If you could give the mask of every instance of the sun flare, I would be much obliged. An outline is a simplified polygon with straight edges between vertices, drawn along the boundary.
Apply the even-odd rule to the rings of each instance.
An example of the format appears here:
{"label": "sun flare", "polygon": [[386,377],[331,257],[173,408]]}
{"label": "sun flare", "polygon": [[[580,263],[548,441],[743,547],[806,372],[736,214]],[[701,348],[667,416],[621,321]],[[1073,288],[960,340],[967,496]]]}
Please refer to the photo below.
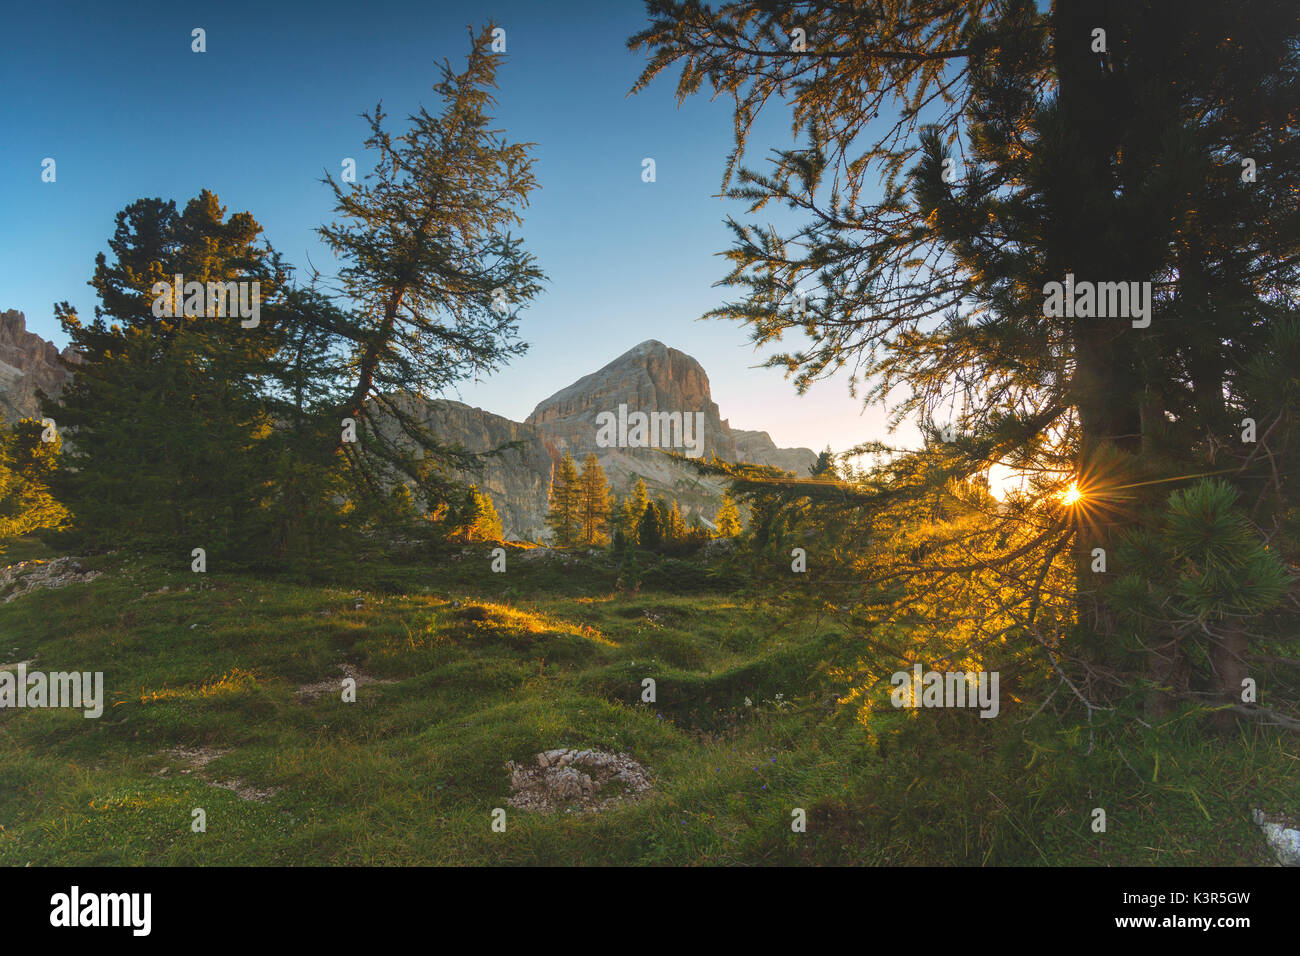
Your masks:
{"label": "sun flare", "polygon": [[1061,498],[1062,503],[1067,506],[1073,505],[1080,501],[1084,496],[1078,488],[1076,483],[1071,483],[1069,487],[1062,493]]}

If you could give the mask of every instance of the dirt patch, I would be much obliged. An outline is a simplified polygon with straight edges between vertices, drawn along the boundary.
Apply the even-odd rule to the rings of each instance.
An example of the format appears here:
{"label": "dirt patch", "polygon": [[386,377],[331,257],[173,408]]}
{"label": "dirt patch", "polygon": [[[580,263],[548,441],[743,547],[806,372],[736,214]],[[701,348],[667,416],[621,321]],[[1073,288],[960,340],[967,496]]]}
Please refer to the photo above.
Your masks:
{"label": "dirt patch", "polygon": [[[188,774],[204,768],[209,763],[229,753],[231,751],[204,747],[192,748],[176,747],[161,752],[162,755],[172,758],[186,765],[178,771],[182,774]],[[158,775],[163,775],[168,772],[168,768],[164,768]]]}
{"label": "dirt patch", "polygon": [[76,583],[87,583],[101,576],[101,572],[87,570],[78,558],[64,557],[51,560],[36,559],[9,566],[0,570],[0,593],[5,604],[36,590],[61,588]]}
{"label": "dirt patch", "polygon": [[243,800],[255,802],[264,802],[279,792],[278,788],[259,789],[237,779],[226,781],[211,781],[212,786],[233,792]]}
{"label": "dirt patch", "polygon": [[310,702],[329,695],[342,693],[342,680],[347,677],[355,680],[357,687],[379,684],[394,684],[394,680],[377,678],[363,673],[352,665],[348,664],[342,664],[338,666],[343,675],[342,678],[329,679],[314,683],[301,686],[295,692],[297,697],[304,702]]}
{"label": "dirt patch", "polygon": [[653,788],[648,771],[631,757],[594,750],[556,749],[536,754],[535,765],[522,765],[507,761],[512,793],[507,802],[511,807],[542,812],[600,812],[638,799]]}
{"label": "dirt patch", "polygon": [[[206,780],[199,772],[213,761],[232,751],[205,747],[192,748],[176,747],[161,752],[159,755],[167,757],[182,764],[176,771],[181,775],[197,774],[208,785],[233,792],[242,799],[254,802],[263,802],[279,792],[278,788],[260,789],[238,779],[219,781]],[[174,768],[169,766],[160,769],[154,775],[160,777],[168,777]]]}

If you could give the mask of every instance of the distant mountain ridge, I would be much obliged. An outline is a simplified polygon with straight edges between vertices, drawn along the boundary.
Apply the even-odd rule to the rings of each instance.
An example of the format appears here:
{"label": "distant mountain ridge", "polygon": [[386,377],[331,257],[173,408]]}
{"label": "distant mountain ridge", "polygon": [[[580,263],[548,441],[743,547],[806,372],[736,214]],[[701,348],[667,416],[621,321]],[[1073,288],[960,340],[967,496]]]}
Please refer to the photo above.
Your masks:
{"label": "distant mountain ridge", "polygon": [[[602,413],[636,412],[698,417],[700,457],[772,466],[806,476],[817,459],[809,448],[778,448],[766,432],[733,429],[712,400],[707,373],[693,356],[649,339],[538,403],[523,423],[451,400],[405,397],[408,407],[443,441],[478,453],[511,442],[521,442],[521,450],[511,450],[486,460],[479,471],[458,474],[491,495],[508,538],[541,541],[550,537],[545,522],[550,484],[555,467],[568,451],[580,462],[590,453],[595,453],[615,494],[627,495],[641,477],[652,496],[678,500],[687,519],[694,515],[712,520],[726,486],[719,479],[703,476],[653,447],[602,446],[598,421]],[[23,417],[40,417],[37,389],[57,398],[70,376],[59,360],[75,355],[26,330],[24,313],[12,310],[0,314],[0,419],[9,424]],[[664,450],[688,453],[681,447]]]}

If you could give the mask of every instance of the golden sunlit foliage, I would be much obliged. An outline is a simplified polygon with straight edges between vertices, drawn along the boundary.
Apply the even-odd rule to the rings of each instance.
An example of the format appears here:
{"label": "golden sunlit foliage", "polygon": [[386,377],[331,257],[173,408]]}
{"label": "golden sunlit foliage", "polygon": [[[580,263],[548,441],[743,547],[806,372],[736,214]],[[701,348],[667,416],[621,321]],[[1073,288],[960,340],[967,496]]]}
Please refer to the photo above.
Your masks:
{"label": "golden sunlit foliage", "polygon": [[[23,536],[39,530],[60,528],[68,521],[69,513],[51,494],[48,485],[49,478],[57,469],[62,442],[54,428],[46,429],[40,421],[24,419],[11,428],[0,427],[0,538]],[[51,441],[41,440],[47,434]]]}
{"label": "golden sunlit foliage", "polygon": [[186,699],[202,699],[242,693],[255,687],[258,682],[256,675],[240,668],[235,668],[220,677],[203,683],[198,686],[171,688],[165,688],[155,691],[142,691],[139,698],[141,703],[152,703],[165,700]]}

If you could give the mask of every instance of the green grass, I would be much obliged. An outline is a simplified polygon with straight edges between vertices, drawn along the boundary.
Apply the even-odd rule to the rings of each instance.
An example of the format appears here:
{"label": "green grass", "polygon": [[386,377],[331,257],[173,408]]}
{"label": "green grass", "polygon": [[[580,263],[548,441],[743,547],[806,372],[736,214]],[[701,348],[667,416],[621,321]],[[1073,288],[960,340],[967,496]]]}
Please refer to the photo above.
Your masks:
{"label": "green grass", "polygon": [[44,559],[56,556],[55,552],[38,538],[34,536],[11,538],[0,538],[0,568],[34,559]]}
{"label": "green grass", "polygon": [[[717,592],[616,591],[617,570],[600,563],[578,570],[511,558],[509,574],[490,574],[486,552],[439,568],[366,566],[343,586],[165,568],[123,554],[86,559],[107,572],[97,581],[0,603],[0,663],[36,658],[39,670],[104,670],[108,705],[98,721],[65,710],[0,711],[0,865],[736,864],[1237,864],[1263,861],[1250,809],[1297,806],[1297,744],[1261,730],[1243,729],[1238,740],[1204,740],[1183,720],[1141,735],[1134,730],[1085,757],[1086,737],[1004,707],[1001,720],[982,720],[973,712],[889,713],[864,726],[832,703],[837,689],[818,665],[854,638],[756,597]],[[491,814],[509,795],[505,762],[566,745],[626,752],[650,769],[656,789],[643,799],[597,815],[543,815],[508,809],[506,833],[492,832]],[[342,677],[342,663],[388,683],[363,684],[351,705],[337,691],[304,702],[297,687]],[[210,747],[224,754],[191,774],[164,750]],[[264,802],[246,800],[212,782],[235,781],[276,793]],[[1107,833],[1090,830],[1094,807],[1107,810]],[[795,807],[807,811],[807,833],[790,830]],[[656,680],[657,702],[640,702],[645,677]],[[195,807],[206,811],[207,833],[190,831]]]}

